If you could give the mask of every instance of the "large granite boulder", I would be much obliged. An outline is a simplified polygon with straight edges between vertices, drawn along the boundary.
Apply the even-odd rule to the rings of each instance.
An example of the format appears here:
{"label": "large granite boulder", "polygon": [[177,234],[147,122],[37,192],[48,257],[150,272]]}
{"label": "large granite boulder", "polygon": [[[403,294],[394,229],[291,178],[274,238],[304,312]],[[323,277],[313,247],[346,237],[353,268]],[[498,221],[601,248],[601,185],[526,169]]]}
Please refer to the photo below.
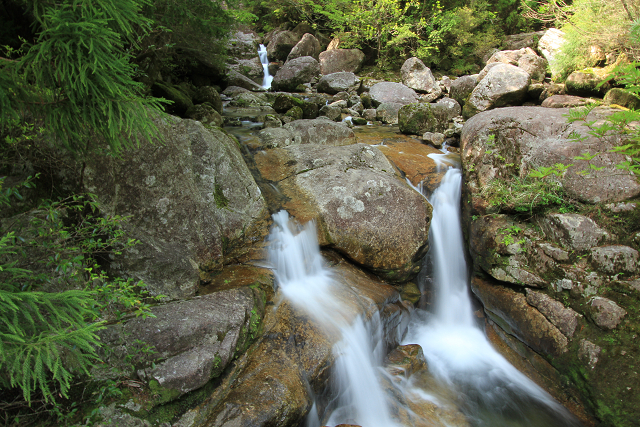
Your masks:
{"label": "large granite boulder", "polygon": [[361,68],[365,58],[364,53],[358,49],[333,49],[320,53],[319,58],[321,71],[323,75],[339,72],[348,72],[357,73]]}
{"label": "large granite boulder", "polygon": [[277,31],[270,39],[266,47],[268,56],[272,61],[277,60],[285,61],[293,48],[299,42],[300,38],[298,35],[290,31]]}
{"label": "large granite boulder", "polygon": [[319,56],[321,49],[320,42],[311,34],[307,33],[302,36],[299,42],[295,45],[288,55],[286,59],[287,62],[293,59],[301,57],[308,56],[312,57],[316,60],[319,60]]}
{"label": "large granite boulder", "polygon": [[311,144],[326,145],[335,146],[352,144],[356,142],[355,133],[345,124],[321,118],[311,120],[307,119],[293,121],[283,126],[283,127],[264,129],[258,134],[262,145],[266,148],[284,147],[292,145]]}
{"label": "large granite boulder", "polygon": [[219,93],[214,87],[208,86],[202,86],[197,89],[193,99],[197,103],[208,103],[220,114],[222,114],[223,105],[222,104],[222,100]]}
{"label": "large granite boulder", "polygon": [[377,120],[385,124],[398,124],[398,115],[399,111],[403,106],[403,104],[392,102],[384,102],[379,105],[376,109],[376,120]]}
{"label": "large granite boulder", "polygon": [[320,73],[320,68],[318,62],[310,56],[304,56],[287,61],[282,68],[280,68],[274,78],[271,86],[274,90],[295,91],[300,85],[312,82]]}
{"label": "large granite boulder", "polygon": [[460,105],[455,101],[448,98],[452,103],[444,102],[425,104],[409,104],[402,107],[398,113],[398,118],[399,128],[402,133],[409,134],[421,135],[427,132],[442,132],[447,129],[449,122],[455,117],[460,115]]}
{"label": "large granite boulder", "polygon": [[373,270],[390,281],[402,283],[418,271],[420,259],[427,249],[428,228],[431,215],[431,208],[424,198],[396,175],[395,168],[377,148],[362,144],[354,144],[349,146],[331,147],[316,145],[303,145],[271,150],[256,156],[256,163],[263,178],[277,185],[285,200],[282,206],[302,223],[315,218],[318,225],[318,237],[321,245],[333,248],[342,253],[355,262]]}
{"label": "large granite boulder", "polygon": [[623,107],[631,109],[640,110],[640,97],[637,95],[623,89],[619,88],[611,88],[606,94],[603,100],[604,103],[608,105],[612,104],[619,105]]}
{"label": "large granite boulder", "polygon": [[449,92],[450,97],[458,102],[462,106],[463,106],[477,84],[478,82],[478,75],[468,75],[466,76],[462,76],[457,78],[451,82],[451,86]]}
{"label": "large granite boulder", "polygon": [[266,219],[267,211],[264,199],[241,155],[236,141],[218,129],[206,129],[198,122],[165,116],[155,120],[162,140],[123,153],[121,158],[95,155],[87,159],[85,174],[85,189],[97,196],[100,209],[106,215],[132,216],[123,226],[128,237],[140,240],[139,244],[120,255],[114,255],[108,262],[112,273],[144,281],[151,294],[164,294],[171,298],[194,296],[201,272],[222,268],[223,264],[244,254],[255,239],[261,237],[260,222]]}
{"label": "large granite boulder", "polygon": [[[477,169],[472,174],[480,189],[497,177],[508,180],[515,176],[522,178],[539,166],[552,167],[556,164],[572,165],[560,180],[566,192],[571,196],[588,203],[623,201],[640,195],[640,185],[634,175],[615,167],[625,159],[621,154],[609,152],[612,148],[627,142],[623,135],[604,138],[597,138],[589,134],[590,130],[583,122],[567,123],[568,110],[537,107],[511,107],[481,113],[467,121],[462,132],[463,163],[476,165]],[[587,122],[602,123],[602,119],[616,110],[596,107],[586,118]],[[587,151],[591,153],[601,153],[590,161],[574,159]],[[576,134],[584,138],[581,142],[574,140]],[[495,156],[495,152],[500,153],[501,159]],[[488,148],[487,142],[495,145]]]}
{"label": "large granite boulder", "polygon": [[592,68],[594,69],[575,71],[571,73],[565,82],[565,85],[567,94],[572,95],[587,97],[593,96],[598,97],[604,97],[608,91],[612,88],[611,82],[609,80],[609,73],[604,69]]}
{"label": "large granite boulder", "polygon": [[554,65],[554,61],[555,57],[560,50],[565,41],[564,34],[562,31],[555,28],[548,28],[538,42],[538,49],[551,65],[552,71],[554,74],[558,71]]}
{"label": "large granite boulder", "polygon": [[390,82],[381,82],[372,86],[370,90],[370,95],[374,108],[383,103],[396,103],[404,105],[417,102],[418,101],[418,97],[415,91],[400,83]]}
{"label": "large granite boulder", "polygon": [[440,96],[442,92],[430,69],[424,65],[422,61],[415,57],[413,57],[406,60],[401,68],[402,81],[404,85],[420,93],[426,93],[432,95],[434,99]]}
{"label": "large granite boulder", "polygon": [[[113,366],[117,366],[136,353],[134,349],[141,343],[152,348],[154,352],[140,352],[134,364],[144,371],[148,386],[158,395],[153,404],[164,403],[203,386],[212,379],[217,377],[261,335],[262,321],[265,310],[265,292],[258,287],[243,286],[185,300],[158,306],[151,308],[152,316],[134,318],[109,326],[100,333],[101,341],[114,351],[104,358]],[[273,285],[272,274],[265,269],[262,276],[272,276],[264,286]]]}
{"label": "large granite boulder", "polygon": [[470,117],[480,112],[495,108],[521,103],[526,95],[531,79],[529,73],[516,66],[502,63],[498,63],[490,69],[486,75],[476,86],[464,106],[464,113],[465,117]]}
{"label": "large granite boulder", "polygon": [[259,92],[266,90],[259,84],[247,77],[232,69],[229,69],[227,75],[227,82],[229,86],[233,86],[240,87],[246,89],[250,91]]}
{"label": "large granite boulder", "polygon": [[322,93],[326,93],[334,95],[340,92],[353,92],[358,90],[362,84],[360,80],[353,72],[338,72],[324,75],[319,81],[316,87],[317,91]]}
{"label": "large granite boulder", "polygon": [[[500,51],[493,54],[487,62],[488,66],[494,63],[502,63],[516,66],[527,72],[530,76],[533,82],[541,82],[544,80],[548,63],[547,60],[537,55],[533,49],[529,48],[523,48],[518,50],[514,50]],[[480,74],[484,75],[484,70]]]}

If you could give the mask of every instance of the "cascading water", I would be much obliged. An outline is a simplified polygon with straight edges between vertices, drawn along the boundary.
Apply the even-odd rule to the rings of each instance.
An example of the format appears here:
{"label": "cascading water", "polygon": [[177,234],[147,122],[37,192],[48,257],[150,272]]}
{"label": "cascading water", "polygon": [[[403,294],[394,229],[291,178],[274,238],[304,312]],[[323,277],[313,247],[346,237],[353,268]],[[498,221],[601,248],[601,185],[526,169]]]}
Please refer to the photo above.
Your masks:
{"label": "cascading water", "polygon": [[459,169],[449,168],[440,185],[429,199],[433,207],[433,215],[430,232],[431,258],[436,295],[435,308],[431,314],[417,309],[404,342],[421,345],[430,370],[435,377],[455,390],[461,401],[461,407],[473,426],[527,427],[580,426],[567,410],[505,360],[490,344],[484,334],[474,322],[468,288],[467,273],[460,222],[460,196],[462,177]]}
{"label": "cascading water", "polygon": [[391,427],[396,425],[390,416],[384,393],[378,379],[377,371],[383,357],[382,330],[379,319],[375,314],[368,323],[360,316],[354,316],[354,310],[342,304],[336,294],[349,291],[333,280],[330,271],[324,267],[317,240],[315,226],[311,222],[300,228],[290,221],[287,212],[282,211],[272,216],[275,224],[269,237],[269,262],[274,272],[279,290],[285,298],[298,308],[312,316],[329,334],[338,334],[342,339],[332,348],[336,359],[334,371],[334,382],[337,388],[335,401],[329,405],[330,414],[317,416],[312,409],[309,426],[334,425],[347,423],[373,427]]}
{"label": "cascading water", "polygon": [[271,84],[273,79],[269,72],[269,60],[268,60],[266,47],[260,43],[258,52],[260,61],[263,67],[264,76],[262,86],[263,88],[267,89],[271,88]]}

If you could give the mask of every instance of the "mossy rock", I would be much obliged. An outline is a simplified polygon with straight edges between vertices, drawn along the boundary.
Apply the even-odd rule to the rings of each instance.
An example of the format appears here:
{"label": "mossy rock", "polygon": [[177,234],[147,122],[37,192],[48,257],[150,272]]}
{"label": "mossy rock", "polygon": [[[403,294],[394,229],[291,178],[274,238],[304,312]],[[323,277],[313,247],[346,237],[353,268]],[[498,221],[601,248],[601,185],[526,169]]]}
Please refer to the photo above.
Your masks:
{"label": "mossy rock", "polygon": [[617,105],[631,109],[640,109],[640,97],[623,89],[619,88],[613,88],[607,92],[604,98],[604,103],[608,105],[613,104]]}
{"label": "mossy rock", "polygon": [[183,117],[189,108],[193,107],[193,103],[190,97],[178,88],[161,82],[156,82],[152,87],[152,92],[155,97],[160,97],[172,101],[172,104],[166,106],[166,111],[173,114]]}
{"label": "mossy rock", "polygon": [[587,97],[592,96],[603,97],[611,88],[611,84],[607,81],[607,77],[602,75],[602,73],[597,69],[586,69],[584,70],[572,72],[565,82],[566,92],[567,94]]}
{"label": "mossy rock", "polygon": [[279,113],[284,113],[288,111],[295,106],[303,109],[305,102],[297,97],[290,95],[281,93],[277,95],[273,105],[274,110]]}
{"label": "mossy rock", "polygon": [[285,117],[290,117],[294,120],[299,120],[303,118],[303,109],[297,106],[295,106],[291,108],[286,112]]}
{"label": "mossy rock", "polygon": [[449,112],[446,106],[439,104],[419,104],[416,103],[403,106],[398,112],[398,121],[400,131],[405,134],[417,135],[421,135],[427,132],[442,132],[447,129],[447,124],[450,118]]}

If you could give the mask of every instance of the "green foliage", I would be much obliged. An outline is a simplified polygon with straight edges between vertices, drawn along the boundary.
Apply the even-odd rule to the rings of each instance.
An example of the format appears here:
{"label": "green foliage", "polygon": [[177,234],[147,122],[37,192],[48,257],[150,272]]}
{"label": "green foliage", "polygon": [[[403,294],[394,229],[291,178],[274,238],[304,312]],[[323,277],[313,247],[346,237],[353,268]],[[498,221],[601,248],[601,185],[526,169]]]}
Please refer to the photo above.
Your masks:
{"label": "green foliage", "polygon": [[[146,293],[142,288],[144,284],[126,280],[109,278],[100,267],[99,259],[109,253],[137,243],[133,240],[124,238],[121,224],[125,217],[100,217],[91,195],[77,195],[61,201],[43,203],[38,209],[3,222],[3,233],[0,239],[0,387],[4,389],[17,387],[21,390],[25,401],[31,404],[36,394],[43,403],[54,403],[58,396],[67,398],[74,377],[88,374],[90,369],[98,360],[97,349],[100,345],[96,332],[101,329],[106,321],[116,320],[128,313],[143,316],[150,316],[149,305],[143,301]],[[8,205],[11,197],[20,197],[16,188],[8,188],[0,192],[0,203]],[[25,187],[32,185],[27,181]]]}
{"label": "green foliage", "polygon": [[499,212],[510,213],[528,213],[533,214],[553,206],[561,206],[571,204],[565,197],[564,191],[561,185],[554,181],[527,177],[523,178],[514,177],[510,180],[506,180],[497,178],[489,182],[483,189],[481,195],[493,208]]}
{"label": "green foliage", "polygon": [[148,0],[66,0],[55,3],[32,0],[26,2],[28,9],[35,19],[38,33],[34,43],[25,43],[16,60],[0,57],[0,129],[5,130],[21,120],[29,121],[31,117],[41,121],[56,143],[72,152],[82,154],[94,149],[107,148],[116,153],[150,139],[157,133],[151,118],[153,112],[160,109],[159,101],[141,96],[143,85],[134,80],[135,70],[130,61],[130,48],[144,28],[148,28],[151,22],[140,14],[141,8]]}

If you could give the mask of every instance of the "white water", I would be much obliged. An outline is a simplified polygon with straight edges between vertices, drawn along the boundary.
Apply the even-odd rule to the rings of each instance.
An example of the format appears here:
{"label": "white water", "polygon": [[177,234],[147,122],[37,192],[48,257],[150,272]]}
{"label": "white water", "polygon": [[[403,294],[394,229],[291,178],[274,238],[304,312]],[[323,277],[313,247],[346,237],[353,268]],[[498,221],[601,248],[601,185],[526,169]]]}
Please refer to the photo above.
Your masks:
{"label": "white water", "polygon": [[463,409],[472,424],[476,426],[576,426],[580,425],[567,411],[544,391],[506,361],[490,344],[473,319],[472,308],[467,279],[467,268],[464,256],[463,238],[460,225],[460,195],[462,179],[460,170],[451,168],[446,173],[440,185],[429,199],[433,207],[433,216],[430,231],[431,257],[436,296],[434,312],[417,311],[405,340],[405,344],[414,343],[421,345],[432,374],[457,392]]}
{"label": "white water", "polygon": [[[315,224],[311,222],[301,227],[290,221],[287,212],[282,211],[272,216],[275,223],[269,237],[269,261],[275,274],[279,290],[285,298],[298,308],[308,313],[330,334],[339,334],[340,339],[333,349],[336,360],[333,376],[337,399],[329,406],[333,409],[331,414],[317,416],[312,412],[309,425],[334,425],[348,423],[371,427],[391,427],[395,425],[390,416],[387,402],[378,378],[378,369],[383,359],[382,330],[377,314],[368,323],[360,316],[354,316],[355,309],[341,302],[340,294],[349,293],[349,289],[333,280],[330,272],[323,264],[316,235]],[[368,305],[368,301],[358,301],[363,307]]]}
{"label": "white water", "polygon": [[267,89],[271,88],[271,84],[273,79],[269,72],[269,61],[267,57],[267,52],[266,47],[260,43],[258,52],[260,61],[263,67],[264,76],[262,86],[263,88]]}

